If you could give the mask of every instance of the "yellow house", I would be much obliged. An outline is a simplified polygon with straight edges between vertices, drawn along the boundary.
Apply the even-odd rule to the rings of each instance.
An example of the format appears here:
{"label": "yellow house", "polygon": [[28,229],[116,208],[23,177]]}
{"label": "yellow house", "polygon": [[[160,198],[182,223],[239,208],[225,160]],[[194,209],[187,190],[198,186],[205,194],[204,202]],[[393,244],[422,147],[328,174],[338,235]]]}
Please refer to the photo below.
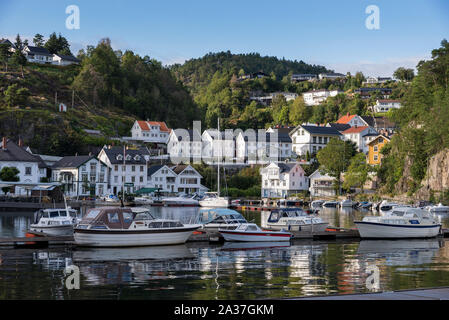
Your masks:
{"label": "yellow house", "polygon": [[368,164],[373,165],[377,165],[381,164],[382,155],[380,152],[384,145],[390,142],[390,139],[383,135],[379,135],[368,144],[369,148],[368,155]]}

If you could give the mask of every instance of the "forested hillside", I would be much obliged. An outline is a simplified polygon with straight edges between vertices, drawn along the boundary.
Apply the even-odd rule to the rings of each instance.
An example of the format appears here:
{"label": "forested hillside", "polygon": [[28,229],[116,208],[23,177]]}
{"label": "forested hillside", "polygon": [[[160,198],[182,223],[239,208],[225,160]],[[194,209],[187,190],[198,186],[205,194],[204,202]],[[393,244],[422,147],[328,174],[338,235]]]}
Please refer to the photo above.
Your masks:
{"label": "forested hillside", "polygon": [[449,148],[449,43],[445,39],[441,43],[441,47],[432,51],[432,59],[418,63],[418,74],[413,80],[409,90],[404,95],[402,108],[392,112],[391,117],[401,128],[400,132],[394,136],[388,147],[381,150],[385,155],[379,176],[384,184],[386,191],[397,194],[406,192],[411,195],[420,188],[422,180],[426,178],[426,172],[430,159],[439,152]]}

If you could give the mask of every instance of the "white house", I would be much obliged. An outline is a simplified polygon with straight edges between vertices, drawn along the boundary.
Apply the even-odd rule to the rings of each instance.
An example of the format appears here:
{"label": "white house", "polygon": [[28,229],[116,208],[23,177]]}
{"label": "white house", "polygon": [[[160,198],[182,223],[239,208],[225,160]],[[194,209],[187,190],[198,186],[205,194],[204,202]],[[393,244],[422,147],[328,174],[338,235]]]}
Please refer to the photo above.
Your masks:
{"label": "white house", "polygon": [[308,180],[302,167],[297,163],[291,163],[273,162],[261,169],[260,172],[262,180],[261,197],[267,198],[280,197],[287,197],[291,195],[308,189]]}
{"label": "white house", "polygon": [[39,47],[29,46],[25,46],[25,47],[22,51],[23,53],[26,57],[28,62],[35,63],[48,64],[52,64],[53,62],[53,54],[50,53],[47,49]]}
{"label": "white house", "polygon": [[373,128],[369,126],[354,126],[342,132],[344,139],[350,141],[354,142],[359,152],[368,153],[368,143],[371,142],[370,137],[378,136],[377,131]]}
{"label": "white house", "polygon": [[246,130],[248,131],[238,133],[236,140],[236,157],[238,162],[252,164],[266,164],[270,162],[277,161],[290,158],[292,154],[291,151],[292,142],[290,137],[288,134],[281,132],[271,132],[271,133],[261,129],[257,132],[253,130]]}
{"label": "white house", "polygon": [[293,82],[310,81],[315,80],[317,79],[317,75],[313,74],[293,74],[291,77],[291,81]]}
{"label": "white house", "polygon": [[[16,167],[19,171],[19,175],[18,173],[19,180],[18,182],[26,184],[35,184],[40,183],[42,179],[47,177],[47,166],[40,157],[29,153],[22,145],[18,145],[5,137],[2,140],[0,147],[0,170],[5,167]],[[14,193],[20,195],[27,195],[27,190],[21,187],[15,187]]]}
{"label": "white house", "polygon": [[146,187],[149,188],[160,188],[161,192],[172,192],[170,193],[178,192],[177,179],[177,175],[171,168],[166,165],[155,165],[148,168],[147,184]]}
{"label": "white house", "polygon": [[126,193],[133,193],[138,190],[147,186],[147,163],[150,158],[150,154],[147,148],[143,147],[136,149],[125,149],[121,146],[104,146],[97,157],[108,166],[109,170],[108,178],[109,178],[108,184],[109,188],[113,194],[117,194],[122,191],[122,186],[124,185]]}
{"label": "white house", "polygon": [[318,76],[320,80],[328,79],[330,80],[334,80],[347,77],[343,74],[339,73],[322,73]]}
{"label": "white house", "polygon": [[376,101],[376,105],[373,106],[374,112],[379,113],[383,112],[387,112],[392,109],[397,109],[401,108],[401,101],[399,100],[386,100],[388,99],[382,100],[380,99]]}
{"label": "white house", "polygon": [[193,161],[197,161],[201,160],[202,154],[202,139],[201,135],[197,130],[191,129],[178,129],[174,130],[171,130],[168,140],[167,145],[167,152],[169,155],[172,162],[177,163]]}
{"label": "white house", "polygon": [[250,100],[256,101],[263,105],[267,106],[271,105],[274,98],[280,95],[284,96],[284,97],[287,102],[293,100],[294,100],[298,97],[298,93],[284,92],[274,92],[276,93],[271,93],[266,95],[258,96],[252,96],[251,95]]}
{"label": "white house", "polygon": [[108,177],[109,171],[107,165],[93,156],[67,156],[56,162],[52,167],[52,182],[61,182],[63,190],[67,196],[74,197],[105,196],[110,193],[108,186]]}
{"label": "white house", "polygon": [[336,195],[336,192],[334,186],[334,180],[336,179],[326,174],[321,174],[319,170],[317,170],[309,176],[310,185],[309,189],[311,197],[332,197]]}
{"label": "white house", "polygon": [[217,129],[208,129],[203,132],[202,137],[202,156],[203,160],[207,163],[216,163],[220,157],[230,161],[234,160],[235,156],[235,140],[233,130],[227,130],[219,133]]}
{"label": "white house", "polygon": [[339,124],[346,124],[352,127],[359,126],[369,126],[369,124],[363,117],[356,115],[350,115],[348,112],[347,114],[339,118],[336,123]]}
{"label": "white house", "polygon": [[181,193],[191,194],[196,193],[201,193],[204,191],[205,187],[201,185],[201,181],[202,177],[192,166],[188,165],[181,164],[171,168],[173,172],[177,174],[176,181],[177,191]]}
{"label": "white house", "polygon": [[306,105],[313,106],[318,105],[324,102],[329,97],[333,97],[340,93],[344,92],[340,90],[327,90],[323,89],[321,90],[315,90],[304,93],[303,94],[303,98]]}
{"label": "white house", "polygon": [[65,66],[73,64],[79,64],[81,61],[75,57],[73,56],[57,54],[53,54],[52,61],[53,59],[53,64],[61,66]]}
{"label": "white house", "polygon": [[167,144],[171,130],[167,126],[165,122],[149,121],[135,121],[131,130],[132,137],[130,138],[133,140],[149,143],[154,143]]}
{"label": "white house", "polygon": [[332,127],[319,126],[315,125],[307,125],[303,124],[296,127],[294,130],[290,132],[290,136],[292,141],[292,149],[293,153],[299,156],[306,156],[307,154],[311,155],[316,154],[320,150],[325,147],[332,138],[337,138],[342,139],[342,135],[339,131]]}

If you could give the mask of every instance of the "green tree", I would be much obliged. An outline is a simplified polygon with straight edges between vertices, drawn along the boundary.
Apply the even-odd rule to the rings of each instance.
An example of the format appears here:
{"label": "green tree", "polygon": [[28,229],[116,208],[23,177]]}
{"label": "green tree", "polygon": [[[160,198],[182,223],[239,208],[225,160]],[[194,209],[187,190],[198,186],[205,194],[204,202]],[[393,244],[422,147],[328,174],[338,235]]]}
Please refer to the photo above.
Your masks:
{"label": "green tree", "polygon": [[[0,180],[6,182],[17,182],[20,180],[19,176],[18,176],[20,172],[17,168],[13,167],[3,167],[0,172]],[[5,194],[5,195],[10,191],[10,187],[3,187],[2,190]]]}
{"label": "green tree", "polygon": [[356,152],[354,143],[336,138],[332,138],[329,142],[323,149],[319,150],[316,156],[318,161],[320,164],[320,171],[325,173],[335,178],[335,188],[338,194],[340,193],[341,183],[341,175],[348,167],[351,159],[355,154]]}
{"label": "green tree", "polygon": [[414,70],[412,69],[408,69],[403,67],[399,67],[393,74],[393,76],[397,79],[405,81],[411,81],[414,77]]}
{"label": "green tree", "polygon": [[351,159],[350,164],[345,175],[343,186],[345,189],[356,188],[361,188],[363,194],[363,188],[366,182],[370,180],[369,172],[371,171],[371,166],[367,163],[365,154],[361,153],[358,153]]}
{"label": "green tree", "polygon": [[67,39],[60,34],[57,36],[55,32],[53,32],[47,41],[44,46],[50,53],[55,54],[72,55],[70,50],[70,46]]}
{"label": "green tree", "polygon": [[5,101],[8,106],[11,107],[15,106],[20,105],[24,106],[27,103],[29,95],[29,90],[26,88],[20,88],[19,89],[18,84],[14,84],[10,86],[5,91],[4,96],[5,94]]}
{"label": "green tree", "polygon": [[4,44],[0,44],[0,62],[5,65],[5,70],[7,73],[8,69],[8,62],[11,56],[10,47],[10,45]]}
{"label": "green tree", "polygon": [[42,47],[40,48],[44,47],[45,42],[44,39],[43,35],[42,35],[38,33],[38,34],[35,35],[33,39],[33,44],[37,47]]}
{"label": "green tree", "polygon": [[309,121],[313,114],[313,110],[312,106],[310,106],[306,105],[302,96],[299,96],[299,97],[295,99],[290,109],[289,116],[290,123],[294,125],[299,125],[303,123],[307,123]]}
{"label": "green tree", "polygon": [[22,78],[24,78],[24,65],[25,67],[27,63],[27,59],[21,50],[16,50],[13,54],[10,60],[10,62],[14,65],[20,66],[22,75]]}
{"label": "green tree", "polygon": [[14,45],[17,49],[16,51],[21,51],[23,48],[23,43],[19,34],[17,34]]}

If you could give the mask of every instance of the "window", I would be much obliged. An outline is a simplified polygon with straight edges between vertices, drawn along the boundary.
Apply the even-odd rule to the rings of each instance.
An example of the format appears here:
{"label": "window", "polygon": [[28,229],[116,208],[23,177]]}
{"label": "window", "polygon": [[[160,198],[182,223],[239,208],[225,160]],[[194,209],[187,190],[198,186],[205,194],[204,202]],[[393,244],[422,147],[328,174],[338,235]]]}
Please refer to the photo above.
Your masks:
{"label": "window", "polygon": [[114,168],[115,171],[118,171],[118,165],[115,165]]}
{"label": "window", "polygon": [[32,168],[30,167],[25,167],[25,175],[31,175],[32,173]]}
{"label": "window", "polygon": [[374,152],[377,152],[378,150],[378,146],[376,146],[378,145],[374,146]]}
{"label": "window", "polygon": [[109,223],[118,223],[120,222],[118,213],[108,213],[108,219]]}
{"label": "window", "polygon": [[132,168],[132,172],[135,172],[135,166],[134,165],[130,168]]}
{"label": "window", "polygon": [[378,161],[378,155],[374,155],[374,161]]}

